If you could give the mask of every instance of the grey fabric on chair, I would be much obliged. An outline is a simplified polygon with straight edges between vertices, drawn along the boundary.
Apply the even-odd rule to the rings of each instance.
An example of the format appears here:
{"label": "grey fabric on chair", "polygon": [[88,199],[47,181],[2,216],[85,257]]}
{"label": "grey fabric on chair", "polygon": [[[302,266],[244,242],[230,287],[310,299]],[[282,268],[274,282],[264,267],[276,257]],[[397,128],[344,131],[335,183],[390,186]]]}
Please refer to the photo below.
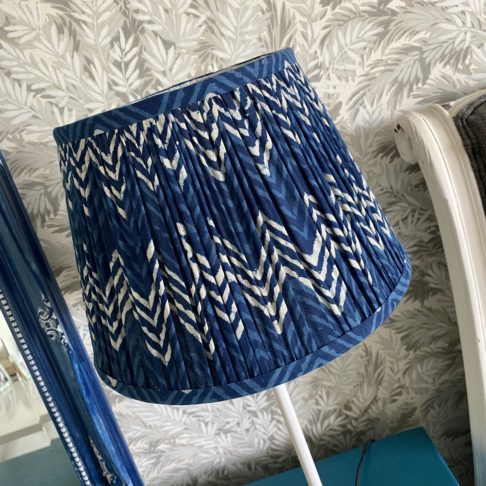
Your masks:
{"label": "grey fabric on chair", "polygon": [[454,118],[454,122],[462,140],[465,149],[467,153],[476,179],[482,202],[483,208],[486,214],[486,94],[476,99],[460,110]]}

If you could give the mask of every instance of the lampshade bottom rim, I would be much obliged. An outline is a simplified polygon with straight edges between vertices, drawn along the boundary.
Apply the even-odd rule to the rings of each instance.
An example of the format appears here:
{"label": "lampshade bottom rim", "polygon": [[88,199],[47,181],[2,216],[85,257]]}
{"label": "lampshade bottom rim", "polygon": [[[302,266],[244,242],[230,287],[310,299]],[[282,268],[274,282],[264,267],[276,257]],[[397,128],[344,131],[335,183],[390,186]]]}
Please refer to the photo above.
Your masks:
{"label": "lampshade bottom rim", "polygon": [[406,292],[411,276],[411,267],[409,257],[405,254],[404,268],[398,283],[381,306],[368,318],[350,331],[308,355],[298,360],[264,374],[237,382],[203,388],[187,390],[162,390],[150,389],[123,383],[103,372],[95,363],[95,367],[100,378],[111,388],[123,395],[137,400],[152,403],[174,405],[189,405],[216,402],[243,397],[264,391],[288,382],[317,369],[343,354],[357,345],[376,330],[391,314]]}

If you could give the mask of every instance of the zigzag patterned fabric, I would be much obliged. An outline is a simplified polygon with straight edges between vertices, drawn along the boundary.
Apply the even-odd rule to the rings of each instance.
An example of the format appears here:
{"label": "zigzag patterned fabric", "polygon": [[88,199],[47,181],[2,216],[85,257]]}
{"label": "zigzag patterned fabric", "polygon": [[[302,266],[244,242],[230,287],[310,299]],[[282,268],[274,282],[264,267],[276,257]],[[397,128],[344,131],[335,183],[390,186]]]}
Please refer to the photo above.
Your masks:
{"label": "zigzag patterned fabric", "polygon": [[155,403],[188,404],[225,400],[258,392],[288,381],[321,366],[358,344],[387,318],[407,290],[411,263],[313,88],[298,65],[291,49],[285,49],[170,88],[131,104],[55,129],[54,134],[58,147],[74,244],[98,373],[110,387],[133,398]]}

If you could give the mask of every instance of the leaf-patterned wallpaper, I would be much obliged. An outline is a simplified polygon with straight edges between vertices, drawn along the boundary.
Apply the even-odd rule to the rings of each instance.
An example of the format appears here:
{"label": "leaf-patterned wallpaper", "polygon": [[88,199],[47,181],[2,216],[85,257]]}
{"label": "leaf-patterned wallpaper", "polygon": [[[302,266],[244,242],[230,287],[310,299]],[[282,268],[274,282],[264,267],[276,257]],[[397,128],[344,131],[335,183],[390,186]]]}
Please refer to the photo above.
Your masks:
{"label": "leaf-patterned wallpaper", "polygon": [[[321,458],[413,426],[424,425],[463,484],[472,484],[472,465],[463,366],[449,280],[437,224],[424,181],[417,166],[408,166],[399,159],[393,140],[392,121],[396,111],[428,103],[453,99],[484,85],[486,69],[486,4],[484,0],[250,0],[0,0],[0,141],[21,194],[88,348],[90,344],[78,284],[52,130],[56,126],[119,105],[180,81],[286,46],[293,46],[300,63],[316,87],[412,257],[414,276],[408,295],[391,319],[366,342],[329,365],[290,384],[290,391],[315,457]],[[147,485],[192,485],[241,484],[298,464],[271,392],[223,403],[186,407],[157,406],[134,401],[106,390],[130,447]]]}

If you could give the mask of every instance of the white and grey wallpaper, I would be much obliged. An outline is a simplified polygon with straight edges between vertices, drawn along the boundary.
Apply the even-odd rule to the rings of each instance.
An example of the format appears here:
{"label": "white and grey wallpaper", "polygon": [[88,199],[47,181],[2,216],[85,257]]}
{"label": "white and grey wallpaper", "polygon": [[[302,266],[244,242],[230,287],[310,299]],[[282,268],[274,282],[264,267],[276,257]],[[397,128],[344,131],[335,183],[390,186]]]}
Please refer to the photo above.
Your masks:
{"label": "white and grey wallpaper", "polygon": [[[407,297],[390,320],[366,342],[329,365],[290,384],[290,391],[315,457],[321,458],[413,426],[424,425],[464,486],[472,483],[472,465],[466,397],[460,345],[448,275],[437,224],[419,167],[406,165],[399,158],[393,142],[393,118],[397,111],[433,102],[450,100],[484,85],[486,74],[486,2],[482,0],[285,0],[29,0],[0,0],[0,143],[45,250],[76,319],[86,345],[90,347],[78,283],[52,131],[54,127],[137,98],[180,81],[286,46],[293,46],[299,62],[319,92],[412,258],[414,275]],[[130,448],[147,485],[238,485],[297,465],[297,460],[270,392],[229,402],[187,407],[156,406],[134,401],[106,390]]]}

